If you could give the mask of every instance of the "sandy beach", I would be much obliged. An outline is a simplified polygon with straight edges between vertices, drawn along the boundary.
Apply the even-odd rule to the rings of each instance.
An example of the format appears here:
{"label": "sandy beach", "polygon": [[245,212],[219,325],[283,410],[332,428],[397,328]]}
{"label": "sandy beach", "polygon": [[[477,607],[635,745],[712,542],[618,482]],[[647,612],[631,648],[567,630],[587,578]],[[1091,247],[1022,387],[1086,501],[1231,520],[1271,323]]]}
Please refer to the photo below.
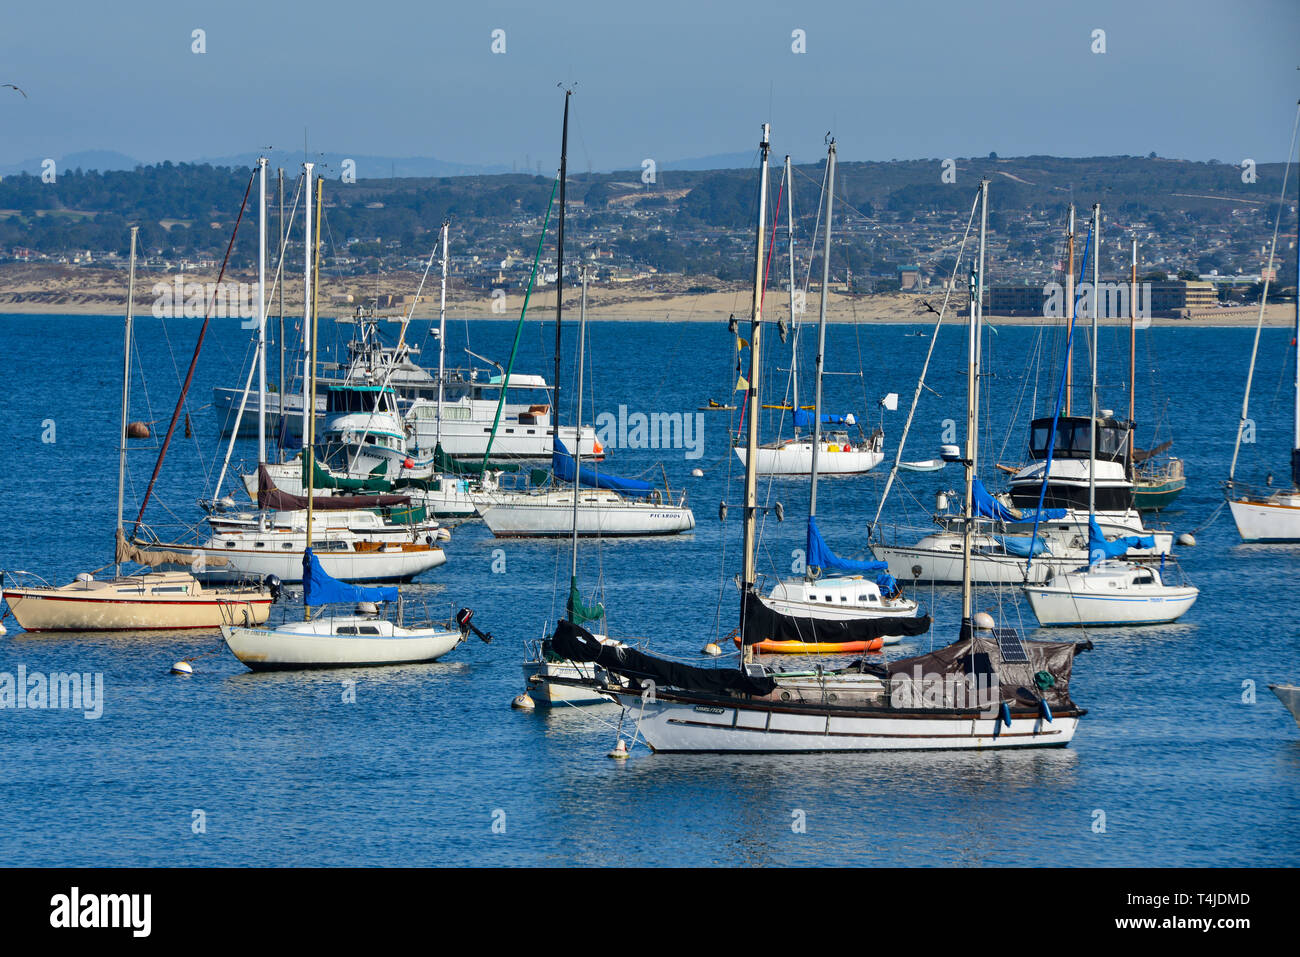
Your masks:
{"label": "sandy beach", "polygon": [[[752,294],[744,283],[725,283],[711,277],[677,277],[588,287],[588,315],[592,321],[613,320],[680,322],[723,322],[732,315],[748,316]],[[11,263],[0,265],[0,314],[39,315],[121,315],[126,295],[126,270],[62,265]],[[420,301],[410,308],[420,276],[399,271],[382,277],[326,277],[321,285],[321,311],[335,315],[348,312],[380,293],[406,297],[402,304],[380,309],[380,313],[425,320],[437,317],[437,286],[426,285]],[[827,308],[828,322],[933,324],[936,317],[924,304],[939,308],[945,299],[943,289],[930,289],[920,293],[888,293],[850,296],[832,291]],[[514,292],[496,298],[452,284],[449,288],[448,317],[517,320],[524,302],[522,293]],[[1152,318],[1151,326],[1252,326],[1258,319],[1258,305],[1212,310],[1185,318]],[[160,298],[154,287],[174,285],[177,273],[138,270],[136,280],[136,314],[150,314]],[[540,319],[554,314],[554,287],[535,291],[529,302],[529,314]],[[1284,326],[1294,322],[1294,304],[1277,302],[1266,307],[1265,325]],[[789,317],[788,296],[772,288],[764,305],[770,318]],[[302,313],[302,285],[295,277],[285,288],[285,314]],[[1055,322],[1035,317],[988,316],[987,321],[1001,324],[1034,325]],[[185,272],[185,283],[215,283],[216,271]],[[566,286],[564,307],[576,316],[580,290]],[[808,297],[804,320],[815,320],[820,303],[815,292]],[[955,321],[965,308],[965,298],[954,295],[947,314]],[[227,273],[226,282],[255,283],[255,275]],[[687,288],[709,286],[717,291],[688,294]],[[278,295],[268,304],[273,315],[278,307]],[[1103,324],[1127,324],[1127,320],[1103,320]]]}

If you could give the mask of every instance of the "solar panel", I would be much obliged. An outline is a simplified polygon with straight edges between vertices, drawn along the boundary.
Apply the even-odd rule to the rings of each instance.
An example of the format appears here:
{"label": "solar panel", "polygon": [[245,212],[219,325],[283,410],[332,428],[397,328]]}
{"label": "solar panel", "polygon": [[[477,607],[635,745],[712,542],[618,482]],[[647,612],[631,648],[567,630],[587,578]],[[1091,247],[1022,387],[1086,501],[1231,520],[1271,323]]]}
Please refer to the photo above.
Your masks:
{"label": "solar panel", "polygon": [[1029,659],[1018,632],[1011,628],[998,628],[993,631],[994,636],[998,643],[1000,654],[1003,661],[1009,663],[1028,663]]}

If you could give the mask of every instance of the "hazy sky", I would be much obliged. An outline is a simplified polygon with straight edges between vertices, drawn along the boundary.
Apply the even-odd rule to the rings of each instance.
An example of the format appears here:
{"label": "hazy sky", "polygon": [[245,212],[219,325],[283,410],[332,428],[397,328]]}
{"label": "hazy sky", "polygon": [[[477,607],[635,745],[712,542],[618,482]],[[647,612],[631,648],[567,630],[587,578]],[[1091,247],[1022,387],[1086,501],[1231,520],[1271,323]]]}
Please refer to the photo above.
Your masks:
{"label": "hazy sky", "polygon": [[[0,81],[22,85],[29,99],[0,89],[0,163],[107,148],[147,161],[223,156],[269,148],[301,151],[305,126],[312,149],[502,165],[541,158],[548,173],[557,163],[561,80],[576,80],[571,167],[636,168],[646,156],[660,161],[752,150],[762,121],[771,119],[774,153],[814,159],[828,130],[835,130],[844,160],[1048,153],[1062,155],[1147,154],[1198,159],[1277,161],[1285,155],[1300,85],[1300,2],[1293,0],[1147,2],[1143,0],[940,2],[854,0],[806,3],[722,0],[465,2],[325,0],[310,6],[276,2],[153,0],[42,4],[8,1],[0,19]],[[206,54],[191,53],[194,29],[206,30]],[[806,53],[791,52],[795,29],[806,31]],[[495,29],[505,30],[505,54],[490,51]],[[1091,53],[1097,29],[1104,30],[1106,53]]]}

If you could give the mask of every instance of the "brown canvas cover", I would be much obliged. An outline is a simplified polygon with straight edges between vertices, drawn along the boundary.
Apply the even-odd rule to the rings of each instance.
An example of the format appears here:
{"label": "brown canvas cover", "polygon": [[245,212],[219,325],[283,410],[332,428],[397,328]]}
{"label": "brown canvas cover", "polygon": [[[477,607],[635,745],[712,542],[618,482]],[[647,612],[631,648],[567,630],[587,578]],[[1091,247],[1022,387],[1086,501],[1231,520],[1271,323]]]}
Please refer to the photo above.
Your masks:
{"label": "brown canvas cover", "polygon": [[[411,501],[410,495],[337,495],[327,496],[313,495],[312,508],[319,510],[344,510],[409,505]],[[258,465],[258,508],[282,511],[306,510],[308,497],[293,495],[277,488],[264,465]]]}

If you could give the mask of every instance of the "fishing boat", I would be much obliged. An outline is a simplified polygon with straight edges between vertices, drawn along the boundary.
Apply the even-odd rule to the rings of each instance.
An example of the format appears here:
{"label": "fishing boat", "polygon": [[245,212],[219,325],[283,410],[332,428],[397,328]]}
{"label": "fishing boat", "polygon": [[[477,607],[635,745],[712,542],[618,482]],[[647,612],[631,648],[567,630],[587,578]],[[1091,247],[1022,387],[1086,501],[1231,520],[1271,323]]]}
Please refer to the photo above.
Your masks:
{"label": "fishing boat", "polygon": [[[630,680],[630,687],[602,687],[621,702],[638,735],[656,752],[797,752],[916,750],[978,750],[1068,745],[1085,713],[1070,697],[1069,676],[1078,647],[1073,643],[1025,642],[1011,629],[985,630],[973,614],[969,574],[963,580],[962,628],[955,642],[933,652],[876,665],[862,661],[841,670],[783,675],[754,660],[751,646],[768,635],[753,625],[763,606],[756,590],[755,557],[758,505],[756,455],[747,464],[740,617],[742,652],[740,668],[697,667],[627,649],[606,649],[574,621],[559,621],[552,643],[556,653],[577,661],[590,661]],[[768,128],[764,125],[762,139],[747,411],[751,454],[758,443],[758,374],[762,329],[761,296],[767,192]],[[968,377],[967,484],[973,477],[974,450],[971,444],[977,421],[977,327],[972,323]]]}
{"label": "fishing boat", "polygon": [[[1300,543],[1300,289],[1298,290],[1291,348],[1295,361],[1294,396],[1294,425],[1290,464],[1291,488],[1271,489],[1271,475],[1267,487],[1253,487],[1236,481],[1235,474],[1244,433],[1252,426],[1249,417],[1249,404],[1270,280],[1265,277],[1239,424],[1226,486],[1227,502],[1242,541],[1262,543]],[[1285,205],[1280,198],[1268,263],[1273,263],[1281,217]],[[1281,195],[1283,199],[1291,167],[1289,162],[1285,165]],[[1295,133],[1287,159],[1295,152]],[[1297,282],[1300,287],[1300,259],[1297,265]],[[1296,113],[1300,125],[1300,103]]]}
{"label": "fishing boat", "polygon": [[[825,347],[827,296],[834,203],[836,153],[834,141],[828,144],[825,198],[825,225],[820,303],[815,360],[815,388],[812,420],[809,511],[807,529],[805,572],[800,578],[781,581],[760,601],[771,614],[765,618],[771,634],[753,645],[754,652],[778,654],[841,654],[879,651],[885,644],[928,631],[930,618],[917,618],[917,602],[905,597],[884,562],[846,559],[834,553],[823,538],[817,522],[817,492],[822,458],[820,454],[823,362]],[[790,158],[786,156],[786,175],[790,174]]]}
{"label": "fishing boat", "polygon": [[[1191,608],[1199,591],[1191,585],[1176,585],[1165,582],[1165,561],[1159,569],[1119,560],[1130,548],[1143,549],[1155,547],[1150,536],[1126,536],[1113,541],[1107,540],[1095,518],[1098,439],[1101,429],[1089,429],[1088,467],[1089,565],[1053,577],[1048,584],[1025,584],[1022,589],[1041,625],[1085,626],[1158,624],[1175,621]],[[1090,422],[1097,420],[1097,351],[1092,349]],[[1101,251],[1100,205],[1094,203],[1092,233],[1095,251]],[[1093,296],[1091,342],[1098,342],[1099,300]],[[1099,255],[1093,255],[1093,289],[1099,288]],[[1057,420],[1054,416],[1047,440],[1049,447],[1055,446]],[[1049,470],[1044,470],[1044,484],[1048,483]],[[1032,555],[1027,558],[1027,565],[1034,561]]]}
{"label": "fishing boat", "polygon": [[[279,585],[273,581],[263,582],[262,577],[239,576],[229,587],[206,587],[187,570],[123,573],[123,564],[165,565],[161,558],[178,559],[185,569],[191,562],[187,555],[156,556],[143,553],[127,544],[122,528],[128,444],[135,269],[138,227],[130,228],[130,259],[124,329],[124,345],[114,569],[112,577],[97,578],[91,573],[81,573],[68,585],[52,586],[26,571],[0,573],[0,595],[18,624],[27,631],[148,631],[201,630],[215,632],[222,624],[236,622],[254,624],[266,621]],[[264,319],[264,297],[259,295],[259,312]],[[264,189],[265,160],[259,161]]]}

